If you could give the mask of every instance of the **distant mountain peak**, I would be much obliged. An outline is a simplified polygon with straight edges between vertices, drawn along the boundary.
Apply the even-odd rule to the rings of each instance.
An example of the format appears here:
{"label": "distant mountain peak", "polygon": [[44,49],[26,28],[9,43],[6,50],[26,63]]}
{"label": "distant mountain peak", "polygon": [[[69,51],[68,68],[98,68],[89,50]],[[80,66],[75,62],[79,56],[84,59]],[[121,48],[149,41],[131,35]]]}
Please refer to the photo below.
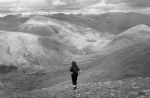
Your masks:
{"label": "distant mountain peak", "polygon": [[44,26],[48,24],[46,23],[50,20],[46,17],[40,16],[36,16],[31,18],[26,22],[25,21],[24,25],[34,25],[39,26],[37,25],[41,26]]}
{"label": "distant mountain peak", "polygon": [[43,27],[48,26],[52,25],[50,26],[56,26],[61,27],[60,22],[61,21],[58,22],[57,20],[46,17],[42,16],[35,16],[31,18],[29,20],[23,24],[24,25],[28,25],[32,26],[30,25],[35,26],[42,26]]}
{"label": "distant mountain peak", "polygon": [[150,35],[150,27],[144,24],[139,24],[141,25],[138,25],[129,29],[124,32],[119,34],[118,37],[121,36],[125,35],[132,34],[145,33],[141,31],[148,31]]}
{"label": "distant mountain peak", "polygon": [[50,19],[48,17],[40,16],[41,15],[37,15],[33,17],[29,20],[35,20],[44,21],[48,21]]}
{"label": "distant mountain peak", "polygon": [[108,45],[110,49],[114,50],[119,49],[123,49],[121,48],[127,47],[136,43],[142,42],[147,40],[150,39],[150,27],[146,25],[142,24],[140,25],[138,25],[129,29],[122,33],[121,33],[114,38],[116,39],[112,39],[114,40]]}

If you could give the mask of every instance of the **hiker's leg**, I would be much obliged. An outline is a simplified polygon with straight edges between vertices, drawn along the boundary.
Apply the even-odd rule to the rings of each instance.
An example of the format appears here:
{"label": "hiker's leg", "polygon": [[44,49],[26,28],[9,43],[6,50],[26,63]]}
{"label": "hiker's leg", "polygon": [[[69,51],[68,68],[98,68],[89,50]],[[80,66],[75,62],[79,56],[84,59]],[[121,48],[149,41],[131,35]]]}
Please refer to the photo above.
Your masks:
{"label": "hiker's leg", "polygon": [[74,85],[74,78],[73,73],[71,76],[72,80],[72,84]]}
{"label": "hiker's leg", "polygon": [[72,80],[74,91],[76,88],[76,75],[74,74],[72,74]]}
{"label": "hiker's leg", "polygon": [[76,73],[75,78],[75,90],[77,87],[77,79],[78,75]]}
{"label": "hiker's leg", "polygon": [[74,75],[74,85],[76,85],[76,75]]}
{"label": "hiker's leg", "polygon": [[75,85],[77,85],[77,77],[79,76],[75,75],[74,80],[75,78]]}

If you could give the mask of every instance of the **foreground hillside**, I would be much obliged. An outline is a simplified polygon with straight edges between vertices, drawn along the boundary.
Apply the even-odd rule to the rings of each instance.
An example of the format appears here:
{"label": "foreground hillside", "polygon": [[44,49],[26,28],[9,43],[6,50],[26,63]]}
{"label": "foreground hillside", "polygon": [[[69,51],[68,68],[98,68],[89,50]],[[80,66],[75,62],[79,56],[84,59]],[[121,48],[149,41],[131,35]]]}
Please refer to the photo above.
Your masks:
{"label": "foreground hillside", "polygon": [[122,80],[114,81],[99,82],[97,83],[79,84],[79,86],[77,90],[76,91],[72,90],[72,86],[70,86],[70,84],[66,86],[64,86],[60,88],[56,88],[50,89],[52,88],[45,88],[37,90],[16,95],[15,95],[4,97],[1,98],[149,98],[150,96],[150,78],[145,78],[137,77],[132,79],[130,78]]}

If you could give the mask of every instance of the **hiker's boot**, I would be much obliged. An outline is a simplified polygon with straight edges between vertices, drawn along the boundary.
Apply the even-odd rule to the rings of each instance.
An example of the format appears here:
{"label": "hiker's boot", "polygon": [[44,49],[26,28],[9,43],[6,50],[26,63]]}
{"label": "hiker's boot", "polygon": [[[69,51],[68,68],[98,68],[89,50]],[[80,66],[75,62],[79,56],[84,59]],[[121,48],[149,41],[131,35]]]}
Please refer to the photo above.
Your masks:
{"label": "hiker's boot", "polygon": [[77,86],[75,84],[74,90],[78,89],[77,88]]}
{"label": "hiker's boot", "polygon": [[73,84],[73,90],[77,89],[76,88],[75,84],[74,86]]}
{"label": "hiker's boot", "polygon": [[76,90],[77,88],[77,86],[75,85],[73,85],[73,90]]}

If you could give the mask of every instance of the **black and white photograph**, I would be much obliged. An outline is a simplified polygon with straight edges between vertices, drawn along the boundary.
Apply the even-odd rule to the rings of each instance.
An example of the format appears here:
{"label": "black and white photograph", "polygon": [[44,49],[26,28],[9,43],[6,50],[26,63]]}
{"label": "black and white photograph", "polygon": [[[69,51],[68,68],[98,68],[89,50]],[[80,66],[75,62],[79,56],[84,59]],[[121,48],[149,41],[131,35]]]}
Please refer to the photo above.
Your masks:
{"label": "black and white photograph", "polygon": [[150,98],[150,0],[0,0],[0,98]]}

